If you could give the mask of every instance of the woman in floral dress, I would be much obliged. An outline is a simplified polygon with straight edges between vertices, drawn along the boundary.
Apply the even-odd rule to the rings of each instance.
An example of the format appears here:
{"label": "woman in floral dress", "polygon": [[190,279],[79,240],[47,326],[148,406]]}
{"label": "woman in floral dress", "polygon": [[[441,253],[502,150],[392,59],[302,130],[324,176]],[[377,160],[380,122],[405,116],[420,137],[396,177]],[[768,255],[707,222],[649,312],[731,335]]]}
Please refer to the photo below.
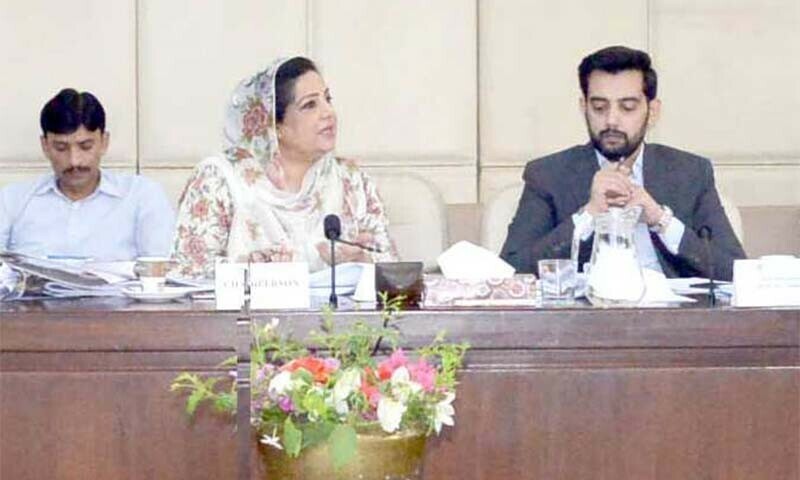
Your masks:
{"label": "woman in floral dress", "polygon": [[307,261],[311,271],[323,270],[329,263],[329,244],[323,234],[323,220],[327,214],[340,215],[342,226],[342,238],[376,247],[381,251],[374,254],[352,246],[337,245],[337,261],[389,261],[397,259],[396,249],[389,236],[387,218],[375,185],[353,162],[335,157],[333,153],[337,132],[337,119],[328,89],[313,62],[303,57],[277,60],[266,69],[242,81],[235,90],[226,111],[223,155],[205,159],[196,167],[181,196],[174,249],[180,274],[191,277],[213,277],[215,261],[219,256],[238,261]]}

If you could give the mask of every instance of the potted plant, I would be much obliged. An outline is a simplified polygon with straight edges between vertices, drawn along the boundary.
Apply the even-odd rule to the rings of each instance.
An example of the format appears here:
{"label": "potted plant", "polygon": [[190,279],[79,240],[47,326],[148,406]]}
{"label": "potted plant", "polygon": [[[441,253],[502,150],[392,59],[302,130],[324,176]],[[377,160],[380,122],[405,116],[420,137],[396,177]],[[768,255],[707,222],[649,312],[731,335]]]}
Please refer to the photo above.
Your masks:
{"label": "potted plant", "polygon": [[[254,328],[251,359],[252,409],[251,422],[260,437],[260,448],[269,478],[349,478],[419,478],[426,437],[440,432],[443,425],[453,425],[456,373],[461,366],[468,345],[446,343],[442,333],[427,346],[411,352],[398,348],[399,331],[390,322],[398,310],[399,301],[387,301],[382,312],[382,324],[375,326],[360,321],[341,331],[336,330],[331,312],[323,314],[320,331],[312,332],[305,342],[293,340],[290,333],[281,333],[276,319],[264,326]],[[227,386],[221,377],[205,377],[183,372],[173,381],[172,390],[188,392],[187,411],[191,416],[202,403],[211,403],[216,410],[233,414],[236,410],[235,385]]]}

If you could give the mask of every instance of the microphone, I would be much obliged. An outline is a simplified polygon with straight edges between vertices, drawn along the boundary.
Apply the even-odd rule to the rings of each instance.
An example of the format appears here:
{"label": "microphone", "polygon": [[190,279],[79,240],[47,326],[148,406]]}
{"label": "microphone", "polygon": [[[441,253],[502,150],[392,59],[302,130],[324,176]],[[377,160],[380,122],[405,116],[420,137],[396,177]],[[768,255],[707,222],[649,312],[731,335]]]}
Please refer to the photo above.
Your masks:
{"label": "microphone", "polygon": [[335,243],[337,242],[356,247],[367,251],[380,253],[384,252],[376,246],[371,246],[347,240],[341,239],[341,220],[336,214],[330,214],[325,216],[323,223],[324,235],[330,241],[331,273],[331,292],[329,302],[334,309],[338,306],[338,299],[335,292]]}
{"label": "microphone", "polygon": [[708,288],[709,302],[709,306],[715,306],[716,302],[715,290],[716,286],[714,280],[714,266],[711,251],[712,229],[706,225],[702,225],[698,231],[698,235],[704,243],[707,271],[709,279]]}
{"label": "microphone", "polygon": [[339,217],[333,214],[329,214],[324,219],[324,233],[326,238],[330,240],[331,273],[331,291],[329,299],[330,306],[335,310],[338,306],[338,299],[335,290],[335,243],[339,238],[341,234],[341,223]]}
{"label": "microphone", "polygon": [[328,214],[324,219],[324,234],[326,238],[332,241],[338,241],[341,234],[341,223],[340,219],[337,215],[333,214]]}

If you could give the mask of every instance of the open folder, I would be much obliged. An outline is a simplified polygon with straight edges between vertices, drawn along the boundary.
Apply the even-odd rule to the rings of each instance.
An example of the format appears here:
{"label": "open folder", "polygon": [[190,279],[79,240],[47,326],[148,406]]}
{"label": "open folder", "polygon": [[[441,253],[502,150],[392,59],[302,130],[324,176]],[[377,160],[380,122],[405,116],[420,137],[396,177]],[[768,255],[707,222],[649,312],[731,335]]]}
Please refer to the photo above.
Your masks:
{"label": "open folder", "polygon": [[[43,287],[39,293],[53,297],[65,298],[91,296],[122,296],[121,289],[132,281],[133,277],[122,274],[121,271],[113,272],[100,269],[93,270],[89,264],[66,264],[62,262],[17,253],[5,252],[0,252],[0,261],[14,270],[45,280]],[[30,293],[25,291],[26,297]]]}

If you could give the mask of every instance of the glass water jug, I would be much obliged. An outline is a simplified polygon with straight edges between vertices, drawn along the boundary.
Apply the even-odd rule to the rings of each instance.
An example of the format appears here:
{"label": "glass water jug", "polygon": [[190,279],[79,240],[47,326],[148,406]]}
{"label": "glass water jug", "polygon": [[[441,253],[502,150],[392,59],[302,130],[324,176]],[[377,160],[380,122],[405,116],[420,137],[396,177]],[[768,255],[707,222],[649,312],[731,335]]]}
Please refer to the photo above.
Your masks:
{"label": "glass water jug", "polygon": [[640,206],[625,208],[611,207],[604,213],[594,217],[594,237],[587,286],[587,297],[593,305],[606,307],[615,306],[636,306],[645,294],[645,283],[636,250],[634,231],[642,211]]}

